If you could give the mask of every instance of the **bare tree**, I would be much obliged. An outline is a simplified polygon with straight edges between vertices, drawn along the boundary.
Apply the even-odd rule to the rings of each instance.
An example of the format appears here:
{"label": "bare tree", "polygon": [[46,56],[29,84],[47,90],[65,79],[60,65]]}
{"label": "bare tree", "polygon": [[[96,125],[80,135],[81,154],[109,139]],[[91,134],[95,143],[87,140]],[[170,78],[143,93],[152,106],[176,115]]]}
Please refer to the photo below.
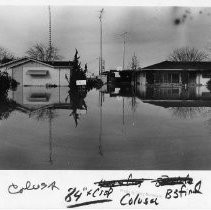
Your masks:
{"label": "bare tree", "polygon": [[34,59],[40,60],[43,61],[48,61],[59,60],[63,58],[61,57],[63,56],[59,55],[59,49],[53,46],[50,47],[45,45],[41,43],[38,43],[34,45],[26,51],[26,54],[30,57]]}
{"label": "bare tree", "polygon": [[169,61],[186,62],[191,62],[198,61],[198,62],[207,60],[208,58],[208,54],[206,52],[198,50],[199,49],[188,47],[184,47],[176,49],[169,55],[168,59]]}
{"label": "bare tree", "polygon": [[137,57],[135,53],[134,54],[131,59],[131,61],[129,65],[129,68],[132,70],[137,70],[139,67],[139,62]]}
{"label": "bare tree", "polygon": [[12,53],[8,50],[2,47],[0,47],[0,64],[1,64],[14,60],[15,58],[14,54]]}

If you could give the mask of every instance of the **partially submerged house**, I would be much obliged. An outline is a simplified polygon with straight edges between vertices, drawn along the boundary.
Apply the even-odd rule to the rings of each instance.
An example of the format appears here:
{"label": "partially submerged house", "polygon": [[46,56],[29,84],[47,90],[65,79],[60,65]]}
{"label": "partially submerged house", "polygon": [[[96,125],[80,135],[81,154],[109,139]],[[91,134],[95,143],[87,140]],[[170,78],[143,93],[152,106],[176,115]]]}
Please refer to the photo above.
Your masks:
{"label": "partially submerged house", "polygon": [[104,84],[109,83],[131,83],[133,74],[134,72],[131,70],[120,70],[122,71],[116,70],[108,70],[110,71],[106,71],[102,72],[101,76],[101,80],[102,80]]}
{"label": "partially submerged house", "polygon": [[147,85],[145,84],[154,85],[168,86],[170,85],[174,86],[183,85],[206,85],[209,80],[211,80],[211,62],[181,62],[163,61],[163,62],[152,65],[146,67],[141,69],[137,74],[137,82],[142,85]]}
{"label": "partially submerged house", "polygon": [[34,59],[26,57],[23,58],[19,59],[4,64],[0,66],[0,70],[8,72],[9,75],[23,86],[44,86],[49,85],[64,86],[68,86],[68,83],[65,77],[66,74],[69,79],[73,66],[73,62],[71,61],[41,61]]}

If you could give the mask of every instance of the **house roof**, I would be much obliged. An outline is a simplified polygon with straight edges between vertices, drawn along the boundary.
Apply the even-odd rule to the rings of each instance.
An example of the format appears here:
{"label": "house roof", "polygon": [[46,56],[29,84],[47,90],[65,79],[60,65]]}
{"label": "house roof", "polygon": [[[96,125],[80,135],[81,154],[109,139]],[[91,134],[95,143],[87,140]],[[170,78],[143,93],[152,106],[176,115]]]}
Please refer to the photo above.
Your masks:
{"label": "house roof", "polygon": [[183,69],[190,70],[211,70],[211,62],[180,62],[168,61],[165,61],[158,63],[142,68],[142,70],[171,70],[169,69],[176,70],[185,70]]}
{"label": "house roof", "polygon": [[43,63],[48,64],[55,67],[68,67],[72,65],[73,65],[73,61],[42,61]]}
{"label": "house roof", "polygon": [[25,63],[31,61],[39,63],[49,67],[57,68],[62,67],[68,67],[72,65],[73,65],[73,61],[42,61],[34,59],[28,57],[24,57],[19,59],[18,59],[5,63],[1,65],[0,64],[0,68],[5,67],[14,67]]}

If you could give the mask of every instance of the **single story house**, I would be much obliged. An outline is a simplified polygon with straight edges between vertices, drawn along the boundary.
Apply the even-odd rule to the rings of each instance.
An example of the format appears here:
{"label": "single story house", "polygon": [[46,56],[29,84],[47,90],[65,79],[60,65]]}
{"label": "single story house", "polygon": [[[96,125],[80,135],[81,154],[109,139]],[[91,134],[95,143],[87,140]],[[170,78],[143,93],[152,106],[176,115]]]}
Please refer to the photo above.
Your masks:
{"label": "single story house", "polygon": [[70,76],[71,74],[71,70],[73,67],[73,62],[71,61],[41,61],[34,59],[26,57],[19,59],[0,65],[0,71],[5,71],[14,79],[22,85],[25,86],[42,86],[51,85],[64,86],[68,86],[68,83],[65,77],[67,77],[64,75]]}
{"label": "single story house", "polygon": [[164,61],[159,63],[145,67],[138,71],[137,74],[137,80],[138,84],[144,85],[148,84],[153,85],[159,85],[163,86],[174,85],[206,85],[209,80],[211,80],[211,62],[180,62]]}

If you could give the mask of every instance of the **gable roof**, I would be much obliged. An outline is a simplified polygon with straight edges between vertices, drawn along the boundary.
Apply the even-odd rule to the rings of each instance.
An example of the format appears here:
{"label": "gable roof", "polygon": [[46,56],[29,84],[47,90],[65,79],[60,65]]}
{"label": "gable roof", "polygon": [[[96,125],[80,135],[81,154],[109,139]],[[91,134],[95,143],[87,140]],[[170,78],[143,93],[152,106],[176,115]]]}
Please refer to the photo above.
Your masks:
{"label": "gable roof", "polygon": [[74,62],[72,61],[42,61],[43,63],[56,67],[68,67],[72,65],[73,65]]}
{"label": "gable roof", "polygon": [[191,70],[211,70],[211,62],[180,62],[168,61],[165,61],[155,64],[142,68],[142,70],[171,70],[169,69],[178,70],[184,70],[182,69]]}
{"label": "gable roof", "polygon": [[46,66],[54,68],[63,67],[71,67],[69,66],[73,65],[73,61],[42,61],[27,57],[23,57],[23,58],[18,59],[5,63],[1,65],[0,64],[0,68],[5,67],[11,67],[9,68],[13,67],[23,64],[30,61],[36,62]]}

